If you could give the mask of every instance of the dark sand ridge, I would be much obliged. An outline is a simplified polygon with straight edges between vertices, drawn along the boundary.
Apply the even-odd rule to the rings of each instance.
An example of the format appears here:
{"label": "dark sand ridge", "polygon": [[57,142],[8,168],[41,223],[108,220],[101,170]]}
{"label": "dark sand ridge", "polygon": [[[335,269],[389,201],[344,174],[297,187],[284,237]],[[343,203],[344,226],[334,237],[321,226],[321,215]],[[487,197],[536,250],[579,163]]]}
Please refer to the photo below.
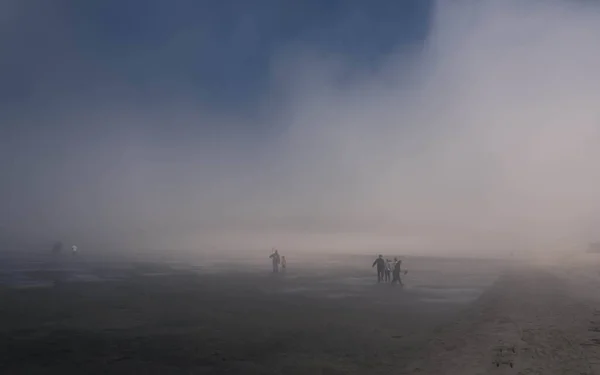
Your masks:
{"label": "dark sand ridge", "polygon": [[[411,374],[444,374],[461,375],[484,374],[600,374],[600,303],[593,295],[600,288],[600,280],[589,275],[598,275],[598,267],[592,272],[590,262],[580,262],[578,266],[564,258],[560,262],[531,265],[514,268],[501,277],[460,319],[440,330],[420,355],[419,359],[410,364],[402,373]],[[586,271],[588,275],[585,279],[581,271]]]}

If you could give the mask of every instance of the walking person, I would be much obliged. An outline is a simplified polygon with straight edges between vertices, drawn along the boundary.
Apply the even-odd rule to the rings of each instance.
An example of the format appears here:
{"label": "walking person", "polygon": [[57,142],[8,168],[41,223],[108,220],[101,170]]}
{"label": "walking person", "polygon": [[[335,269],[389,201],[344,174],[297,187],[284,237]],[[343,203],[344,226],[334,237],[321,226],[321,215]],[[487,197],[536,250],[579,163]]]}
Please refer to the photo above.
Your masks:
{"label": "walking person", "polygon": [[390,282],[391,278],[392,268],[392,264],[390,260],[388,259],[386,259],[385,264],[385,282]]}
{"label": "walking person", "polygon": [[273,273],[277,273],[279,272],[280,256],[277,250],[275,248],[273,253],[268,257],[272,259]]}
{"label": "walking person", "polygon": [[401,264],[403,262],[396,257],[394,260],[393,276],[392,285],[396,283],[396,282],[402,286],[403,285],[401,279],[400,280]]}
{"label": "walking person", "polygon": [[281,264],[282,272],[285,272],[286,270],[286,264],[287,266],[286,258],[287,257],[283,256],[281,258]]}
{"label": "walking person", "polygon": [[61,241],[56,241],[58,242],[55,242],[52,248],[52,253],[57,254],[61,253],[63,244],[62,243]]}
{"label": "walking person", "polygon": [[385,262],[382,255],[380,254],[378,258],[374,261],[372,267],[378,266],[377,267],[377,282],[379,283],[384,279],[385,263]]}

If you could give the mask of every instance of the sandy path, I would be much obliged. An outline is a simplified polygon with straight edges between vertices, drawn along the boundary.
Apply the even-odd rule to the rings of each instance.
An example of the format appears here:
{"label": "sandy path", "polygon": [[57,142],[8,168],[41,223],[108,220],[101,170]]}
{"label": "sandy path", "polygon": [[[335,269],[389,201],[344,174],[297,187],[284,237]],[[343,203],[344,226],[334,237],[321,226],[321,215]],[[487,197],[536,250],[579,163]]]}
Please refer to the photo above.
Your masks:
{"label": "sandy path", "polygon": [[[588,293],[586,298],[574,291],[581,287],[583,279],[573,272],[548,272],[546,267],[533,266],[510,270],[467,311],[458,322],[441,330],[418,361],[408,366],[402,374],[453,374],[460,375],[483,374],[600,374],[600,309],[600,303],[591,297],[592,293]],[[600,281],[594,284],[585,278],[586,289],[600,291]]]}

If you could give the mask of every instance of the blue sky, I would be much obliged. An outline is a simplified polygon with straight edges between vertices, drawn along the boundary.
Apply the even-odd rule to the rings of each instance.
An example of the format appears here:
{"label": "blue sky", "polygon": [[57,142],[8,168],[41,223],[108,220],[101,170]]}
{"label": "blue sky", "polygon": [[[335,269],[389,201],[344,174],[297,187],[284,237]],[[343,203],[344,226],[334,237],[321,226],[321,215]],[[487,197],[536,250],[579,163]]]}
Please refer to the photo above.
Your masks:
{"label": "blue sky", "polygon": [[351,65],[376,68],[383,57],[405,46],[423,42],[428,32],[431,4],[430,0],[381,0],[376,2],[329,0],[284,1],[266,0],[249,1],[235,0],[208,1],[108,0],[99,2],[70,0],[17,2],[12,0],[14,18],[8,20],[8,31],[2,41],[3,51],[8,51],[1,74],[3,104],[11,106],[26,102],[43,103],[48,95],[87,95],[99,86],[127,86],[140,100],[184,93],[212,106],[227,108],[233,103],[248,108],[268,89],[270,63],[287,47],[294,44],[301,44],[328,54],[340,54]]}

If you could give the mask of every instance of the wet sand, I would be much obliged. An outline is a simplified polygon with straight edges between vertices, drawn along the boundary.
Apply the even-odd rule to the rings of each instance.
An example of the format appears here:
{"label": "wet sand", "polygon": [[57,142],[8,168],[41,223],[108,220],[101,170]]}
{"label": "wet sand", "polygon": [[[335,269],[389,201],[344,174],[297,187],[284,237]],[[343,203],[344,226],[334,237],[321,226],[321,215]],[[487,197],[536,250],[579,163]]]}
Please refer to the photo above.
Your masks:
{"label": "wet sand", "polygon": [[[421,358],[440,328],[449,326],[471,307],[507,266],[498,262],[425,258],[405,258],[410,273],[404,277],[406,288],[376,283],[370,257],[342,258],[296,261],[286,274],[270,275],[268,263],[248,263],[241,266],[230,262],[194,265],[189,262],[179,263],[175,261],[117,263],[68,259],[45,267],[43,272],[24,267],[27,277],[27,289],[13,283],[15,279],[24,281],[13,273],[5,278],[13,281],[0,291],[0,373],[13,374],[63,373],[226,374],[387,374],[403,372]],[[36,280],[50,284],[28,285]]]}
{"label": "wet sand", "polygon": [[418,359],[409,365],[402,373],[411,374],[459,374],[463,375],[480,374],[600,374],[600,368],[600,286],[598,256],[578,254],[572,257],[568,256],[543,262],[525,262],[510,269],[466,311],[454,322],[442,328],[429,343]]}
{"label": "wet sand", "polygon": [[268,262],[194,262],[173,260],[124,262],[81,258],[67,258],[49,263],[35,262],[3,270],[2,280],[8,280],[0,290],[0,374],[90,373],[199,374],[469,374],[600,374],[600,255],[581,254],[539,259],[516,259],[512,262],[466,259],[405,258],[405,288],[376,283],[371,257],[335,257],[331,259],[296,259],[285,274],[271,275]]}

